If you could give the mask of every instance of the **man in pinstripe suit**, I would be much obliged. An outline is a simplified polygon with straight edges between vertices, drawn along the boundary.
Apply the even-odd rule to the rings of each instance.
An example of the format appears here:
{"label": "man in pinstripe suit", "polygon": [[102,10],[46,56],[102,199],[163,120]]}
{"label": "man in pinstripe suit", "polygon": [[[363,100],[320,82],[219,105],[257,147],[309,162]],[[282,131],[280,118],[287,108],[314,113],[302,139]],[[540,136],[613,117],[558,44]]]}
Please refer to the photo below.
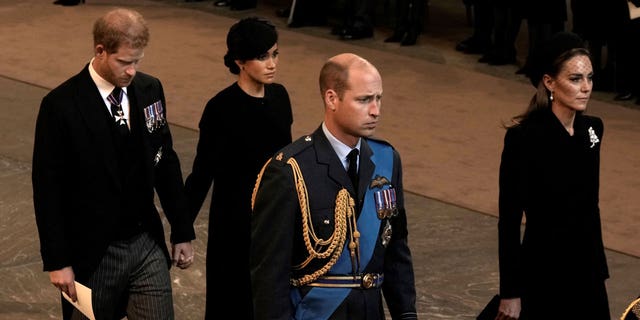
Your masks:
{"label": "man in pinstripe suit", "polygon": [[[184,269],[190,266],[193,260],[191,241],[195,238],[192,222],[187,213],[179,159],[172,146],[172,138],[166,118],[165,100],[162,85],[157,78],[136,71],[150,37],[144,18],[136,11],[125,9],[113,9],[94,23],[94,57],[80,72],[53,90],[43,98],[37,120],[34,145],[32,177],[34,204],[44,270],[49,272],[51,283],[73,299],[77,299],[75,280],[92,289],[92,303],[96,319],[173,319],[173,303],[169,269],[172,264]],[[172,253],[167,250],[162,222],[154,201],[156,191],[171,228]],[[85,318],[62,298],[64,320]]]}

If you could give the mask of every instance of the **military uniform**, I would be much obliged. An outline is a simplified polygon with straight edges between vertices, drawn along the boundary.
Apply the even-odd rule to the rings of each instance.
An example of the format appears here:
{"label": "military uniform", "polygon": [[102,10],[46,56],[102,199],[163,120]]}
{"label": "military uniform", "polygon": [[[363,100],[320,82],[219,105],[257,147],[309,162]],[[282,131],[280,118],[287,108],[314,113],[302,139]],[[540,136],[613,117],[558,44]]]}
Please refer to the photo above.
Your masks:
{"label": "military uniform", "polygon": [[302,137],[277,153],[263,169],[258,179],[253,197],[251,264],[252,287],[256,319],[384,319],[382,292],[393,319],[416,319],[414,275],[410,250],[407,241],[407,223],[403,200],[401,162],[398,154],[387,142],[361,138],[360,154],[359,185],[356,192],[341,162],[321,128],[311,135]]}

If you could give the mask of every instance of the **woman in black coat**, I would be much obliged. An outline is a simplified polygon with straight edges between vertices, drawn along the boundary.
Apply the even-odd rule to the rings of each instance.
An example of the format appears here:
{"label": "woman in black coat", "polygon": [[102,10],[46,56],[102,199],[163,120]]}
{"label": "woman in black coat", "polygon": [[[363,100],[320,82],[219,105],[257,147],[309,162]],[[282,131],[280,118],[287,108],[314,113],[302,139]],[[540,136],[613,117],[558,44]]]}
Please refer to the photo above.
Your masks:
{"label": "woman in black coat", "polygon": [[220,314],[232,312],[234,319],[253,319],[249,267],[251,197],[258,173],[266,161],[278,150],[292,141],[291,133],[292,113],[289,96],[284,86],[274,82],[279,54],[276,28],[269,22],[260,18],[250,17],[241,20],[232,26],[227,36],[228,51],[224,60],[231,73],[238,75],[238,80],[219,92],[207,103],[199,124],[200,134],[192,171],[186,180],[185,186],[192,214],[195,219],[213,183],[208,232],[206,278],[206,302],[205,319],[218,319]]}
{"label": "woman in black coat", "polygon": [[[500,168],[499,191],[499,255],[501,300],[498,319],[573,319],[585,314],[591,319],[610,319],[605,280],[609,276],[602,238],[599,208],[599,180],[600,148],[603,135],[603,122],[598,117],[584,115],[592,89],[593,69],[588,51],[582,45],[581,39],[574,34],[563,32],[553,37],[536,53],[529,76],[537,90],[528,109],[524,113],[513,118],[512,125],[507,126]],[[523,213],[527,221],[521,238]]]}

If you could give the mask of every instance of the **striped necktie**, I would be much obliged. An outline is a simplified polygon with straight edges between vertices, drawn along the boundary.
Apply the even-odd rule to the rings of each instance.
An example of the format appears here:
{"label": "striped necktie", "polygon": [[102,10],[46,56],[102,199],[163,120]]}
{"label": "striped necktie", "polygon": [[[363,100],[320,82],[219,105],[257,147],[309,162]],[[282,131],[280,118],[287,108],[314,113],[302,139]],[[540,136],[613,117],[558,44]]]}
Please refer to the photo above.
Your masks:
{"label": "striped necktie", "polygon": [[111,94],[106,98],[110,102],[110,106],[111,112],[113,117],[118,131],[123,137],[129,135],[129,129],[127,125],[127,121],[124,115],[123,109],[121,103],[123,95],[123,90],[119,87],[115,87]]}

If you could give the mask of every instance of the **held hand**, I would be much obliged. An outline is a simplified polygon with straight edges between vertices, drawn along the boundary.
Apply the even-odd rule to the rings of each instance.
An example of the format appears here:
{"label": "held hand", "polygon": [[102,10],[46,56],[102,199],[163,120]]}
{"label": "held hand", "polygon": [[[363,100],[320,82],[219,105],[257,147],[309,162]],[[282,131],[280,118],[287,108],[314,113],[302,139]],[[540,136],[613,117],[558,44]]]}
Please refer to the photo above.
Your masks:
{"label": "held hand", "polygon": [[194,251],[191,242],[182,242],[184,243],[172,244],[172,260],[174,265],[182,269],[186,269],[186,268],[190,267],[194,260]]}
{"label": "held hand", "polygon": [[514,320],[519,318],[521,309],[521,302],[520,298],[513,298],[509,299],[501,299],[496,320]]}
{"label": "held hand", "polygon": [[62,269],[49,272],[50,280],[51,283],[62,292],[66,293],[75,303],[77,300],[77,295],[75,285],[75,275],[73,270],[70,266]]}

